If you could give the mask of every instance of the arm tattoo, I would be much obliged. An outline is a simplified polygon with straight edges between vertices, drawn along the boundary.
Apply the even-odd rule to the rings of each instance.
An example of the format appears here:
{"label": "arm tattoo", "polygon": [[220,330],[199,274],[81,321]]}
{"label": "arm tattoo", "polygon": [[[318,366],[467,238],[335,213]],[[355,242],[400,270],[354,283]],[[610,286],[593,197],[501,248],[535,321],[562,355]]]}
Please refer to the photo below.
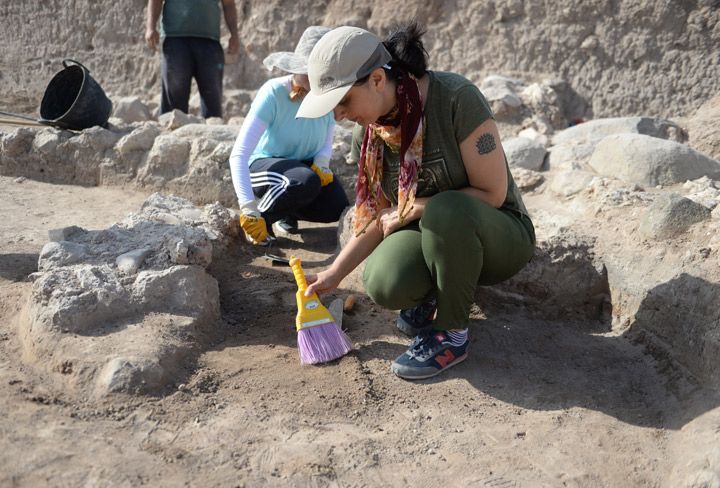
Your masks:
{"label": "arm tattoo", "polygon": [[478,151],[481,155],[490,153],[496,149],[496,143],[494,137],[490,133],[486,133],[481,135],[476,142],[476,147]]}

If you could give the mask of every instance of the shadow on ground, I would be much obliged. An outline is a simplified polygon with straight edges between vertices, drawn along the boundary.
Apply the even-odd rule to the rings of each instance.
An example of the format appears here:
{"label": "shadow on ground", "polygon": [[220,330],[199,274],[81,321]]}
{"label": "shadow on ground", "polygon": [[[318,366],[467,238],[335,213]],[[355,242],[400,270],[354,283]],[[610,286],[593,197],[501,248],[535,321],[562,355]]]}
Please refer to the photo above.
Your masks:
{"label": "shadow on ground", "polygon": [[0,277],[15,282],[24,281],[30,273],[37,272],[38,258],[38,254],[11,253],[9,254],[0,254]]}
{"label": "shadow on ground", "polygon": [[[414,383],[409,389],[419,391],[452,378],[464,378],[473,388],[498,399],[530,410],[560,410],[577,407],[598,411],[627,423],[643,427],[678,429],[698,415],[718,406],[717,402],[705,405],[701,411],[695,408],[691,417],[681,404],[689,402],[688,392],[702,392],[702,388],[693,385],[694,379],[658,362],[648,354],[644,344],[638,344],[632,337],[592,333],[593,328],[576,316],[563,320],[547,320],[535,318],[531,309],[520,307],[514,314],[505,307],[499,307],[502,311],[488,311],[488,319],[471,321],[471,353],[467,361],[437,378]],[[221,306],[226,333],[218,348],[252,346],[287,347],[283,357],[291,362],[297,343],[294,326],[296,286],[289,268],[271,268],[249,264],[241,274],[222,271],[216,276],[221,284]],[[343,324],[358,348],[350,354],[361,366],[379,358],[384,365],[382,374],[388,374],[389,363],[404,351],[409,340],[393,329],[395,314],[373,304],[367,297],[360,296],[354,314],[345,316]],[[682,279],[662,284],[648,295],[666,294],[674,287],[674,296],[687,296],[687,300],[697,305],[697,300],[687,295],[688,279]],[[646,300],[638,313],[638,327],[646,327],[647,318],[663,312],[657,300]],[[706,296],[719,296],[717,285],[693,281],[693,287],[713,288]],[[341,289],[322,300],[327,306],[335,296],[344,298],[349,292]],[[678,302],[665,305],[677,308]]]}

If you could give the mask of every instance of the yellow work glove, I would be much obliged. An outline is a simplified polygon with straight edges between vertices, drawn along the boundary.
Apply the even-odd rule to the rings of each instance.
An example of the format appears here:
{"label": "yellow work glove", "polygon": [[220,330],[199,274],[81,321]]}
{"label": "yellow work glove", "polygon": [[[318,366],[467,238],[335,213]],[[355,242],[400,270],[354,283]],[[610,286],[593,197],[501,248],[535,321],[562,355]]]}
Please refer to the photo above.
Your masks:
{"label": "yellow work glove", "polygon": [[257,209],[257,203],[254,201],[241,205],[241,214],[239,218],[239,223],[249,241],[256,245],[265,241],[268,236],[267,227],[264,218],[262,217]]}
{"label": "yellow work glove", "polygon": [[314,163],[311,167],[312,171],[313,171],[319,176],[321,183],[322,188],[333,182],[334,176],[332,172],[329,168],[318,165]]}

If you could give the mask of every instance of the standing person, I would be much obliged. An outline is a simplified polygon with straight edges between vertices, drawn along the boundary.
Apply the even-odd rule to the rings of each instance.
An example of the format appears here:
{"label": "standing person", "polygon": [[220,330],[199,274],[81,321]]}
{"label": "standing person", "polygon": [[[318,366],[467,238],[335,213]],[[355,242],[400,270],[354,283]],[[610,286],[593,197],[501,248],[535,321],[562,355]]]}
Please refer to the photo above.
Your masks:
{"label": "standing person", "polygon": [[338,286],[342,279],[367,258],[363,278],[367,293],[375,302],[389,309],[401,309],[396,326],[417,336],[408,349],[391,364],[392,372],[405,379],[429,378],[467,358],[469,311],[478,285],[494,284],[507,279],[522,269],[534,253],[535,239],[534,228],[511,175],[489,104],[475,85],[458,74],[427,70],[427,54],[420,39],[424,32],[412,22],[389,36],[384,43],[374,34],[356,27],[340,27],[327,34],[315,47],[308,61],[311,91],[302,104],[299,117],[319,117],[332,110],[336,120],[355,120],[352,154],[359,166],[353,236],[328,269],[309,279],[307,294],[326,292]]}
{"label": "standing person", "polygon": [[307,58],[313,47],[330,28],[311,26],[304,31],[294,52],[278,52],[270,54],[263,62],[268,69],[277,68],[289,74],[268,80],[259,90],[241,127],[230,157],[231,175],[241,211],[240,224],[250,241],[256,244],[266,243],[269,231],[271,240],[275,232],[284,233],[297,232],[297,219],[316,222],[336,222],[349,203],[344,190],[329,168],[335,124],[332,114],[312,119],[297,119],[296,115],[302,100],[308,92]]}
{"label": "standing person", "polygon": [[[239,50],[239,41],[237,25],[237,13],[234,0],[148,0],[145,40],[150,49],[156,50],[162,38],[161,85],[162,83],[160,113],[164,113],[177,109],[187,113],[192,79],[196,80],[201,102],[201,113],[203,117],[222,117],[222,86],[224,67],[224,55],[220,40],[220,2],[230,35],[227,50],[227,55],[235,55]],[[156,27],[162,11],[161,30],[159,33]]]}

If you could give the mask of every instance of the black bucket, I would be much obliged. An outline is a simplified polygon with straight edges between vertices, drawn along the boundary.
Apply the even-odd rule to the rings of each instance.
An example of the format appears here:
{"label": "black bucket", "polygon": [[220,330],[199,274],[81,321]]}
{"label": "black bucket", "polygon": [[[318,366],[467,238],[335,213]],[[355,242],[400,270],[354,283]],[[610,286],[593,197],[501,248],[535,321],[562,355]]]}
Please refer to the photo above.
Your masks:
{"label": "black bucket", "polygon": [[[65,129],[80,130],[95,126],[106,126],[107,122],[112,111],[112,103],[99,85],[92,77],[87,69],[79,62],[66,58],[63,62],[64,69],[55,75],[49,83],[42,100],[40,110],[41,122],[50,125]],[[68,66],[68,61],[75,64]]]}

